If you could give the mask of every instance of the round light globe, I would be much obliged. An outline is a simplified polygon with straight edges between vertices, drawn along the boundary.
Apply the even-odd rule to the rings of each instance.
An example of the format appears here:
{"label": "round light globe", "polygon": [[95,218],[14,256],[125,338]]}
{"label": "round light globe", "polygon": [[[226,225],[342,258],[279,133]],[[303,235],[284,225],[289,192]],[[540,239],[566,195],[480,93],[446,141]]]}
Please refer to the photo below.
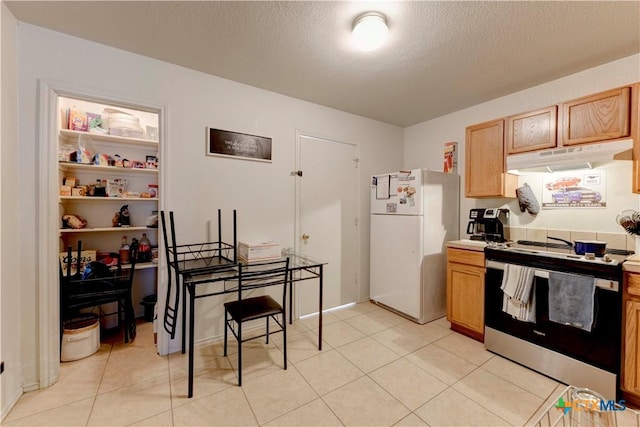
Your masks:
{"label": "round light globe", "polygon": [[382,46],[388,35],[388,29],[384,15],[376,12],[369,12],[359,16],[354,22],[354,25],[352,33],[353,40],[357,47],[363,50],[368,51],[374,50]]}

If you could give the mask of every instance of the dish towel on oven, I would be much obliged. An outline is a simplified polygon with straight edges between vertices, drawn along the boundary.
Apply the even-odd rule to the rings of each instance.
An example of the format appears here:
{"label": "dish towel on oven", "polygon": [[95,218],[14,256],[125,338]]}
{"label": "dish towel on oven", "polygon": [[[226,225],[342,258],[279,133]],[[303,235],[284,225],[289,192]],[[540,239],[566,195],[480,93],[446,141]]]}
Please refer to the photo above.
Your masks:
{"label": "dish towel on oven", "polygon": [[555,272],[549,272],[549,320],[554,322],[579,328],[590,332],[593,324],[595,285],[595,277]]}
{"label": "dish towel on oven", "polygon": [[534,269],[528,267],[510,264],[505,264],[505,266],[501,288],[503,292],[503,301],[502,310],[506,313],[521,321],[535,322],[535,312]]}

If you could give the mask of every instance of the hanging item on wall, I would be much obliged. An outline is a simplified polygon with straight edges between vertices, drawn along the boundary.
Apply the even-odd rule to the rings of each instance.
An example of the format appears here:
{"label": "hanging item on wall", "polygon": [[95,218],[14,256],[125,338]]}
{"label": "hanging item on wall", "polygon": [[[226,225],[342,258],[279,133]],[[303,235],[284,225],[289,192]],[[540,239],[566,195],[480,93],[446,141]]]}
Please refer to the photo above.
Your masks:
{"label": "hanging item on wall", "polygon": [[271,138],[210,128],[207,128],[207,155],[226,157],[267,162],[272,162],[272,140]]}
{"label": "hanging item on wall", "polygon": [[516,195],[518,199],[519,205],[521,212],[524,212],[525,210],[532,215],[537,215],[540,210],[540,205],[531,188],[526,182],[523,186],[516,189]]}
{"label": "hanging item on wall", "polygon": [[542,199],[542,209],[561,208],[602,208],[606,207],[606,171],[602,170],[595,171],[590,169],[576,170],[559,173],[548,174],[543,178]]}

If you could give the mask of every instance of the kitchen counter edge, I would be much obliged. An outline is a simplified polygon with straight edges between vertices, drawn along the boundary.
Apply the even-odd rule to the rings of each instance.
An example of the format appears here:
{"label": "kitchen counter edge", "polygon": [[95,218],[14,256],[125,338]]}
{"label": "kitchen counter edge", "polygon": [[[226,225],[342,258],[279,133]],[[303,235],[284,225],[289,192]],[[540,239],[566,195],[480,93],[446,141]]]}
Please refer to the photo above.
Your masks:
{"label": "kitchen counter edge", "polygon": [[[453,248],[462,249],[480,252],[483,252],[485,247],[487,246],[487,243],[483,241],[478,241],[468,240],[462,239],[464,240],[457,240],[446,242],[446,246],[449,248]],[[639,272],[640,270],[640,263],[639,265]]]}

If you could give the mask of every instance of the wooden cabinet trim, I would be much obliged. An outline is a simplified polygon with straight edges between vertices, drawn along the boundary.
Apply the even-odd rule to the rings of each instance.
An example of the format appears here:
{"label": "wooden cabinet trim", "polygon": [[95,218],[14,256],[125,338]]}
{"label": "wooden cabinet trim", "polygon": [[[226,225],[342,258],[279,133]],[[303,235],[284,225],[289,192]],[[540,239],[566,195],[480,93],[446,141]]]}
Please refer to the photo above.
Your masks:
{"label": "wooden cabinet trim", "polygon": [[631,295],[634,295],[640,297],[640,274],[627,274],[626,292]]}
{"label": "wooden cabinet trim", "polygon": [[484,252],[473,251],[461,249],[453,248],[447,248],[447,258],[448,262],[470,265],[484,268],[485,262]]}

